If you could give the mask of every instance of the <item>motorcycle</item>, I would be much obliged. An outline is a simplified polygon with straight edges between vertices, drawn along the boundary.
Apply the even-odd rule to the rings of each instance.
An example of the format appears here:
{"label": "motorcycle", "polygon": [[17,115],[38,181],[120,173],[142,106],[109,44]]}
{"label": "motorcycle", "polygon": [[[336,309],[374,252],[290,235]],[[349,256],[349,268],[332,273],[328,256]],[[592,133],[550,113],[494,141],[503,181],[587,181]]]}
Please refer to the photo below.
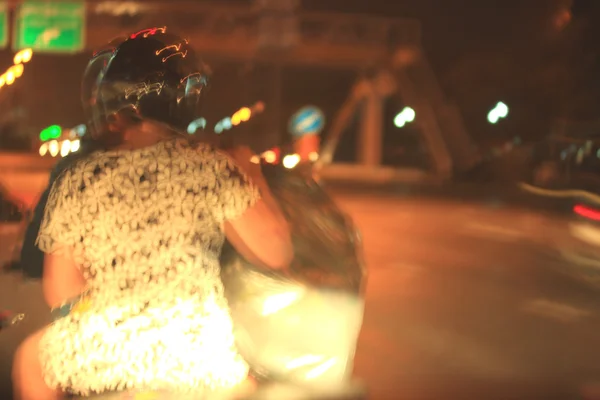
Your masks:
{"label": "motorcycle", "polygon": [[348,217],[335,204],[322,187],[306,172],[282,169],[275,166],[264,168],[265,178],[290,223],[295,251],[295,258],[288,273],[269,271],[249,263],[229,245],[224,246],[222,257],[222,277],[233,320],[238,348],[258,376],[271,380],[310,386],[342,385],[350,382],[354,355],[364,309],[364,289],[366,278],[360,235]]}

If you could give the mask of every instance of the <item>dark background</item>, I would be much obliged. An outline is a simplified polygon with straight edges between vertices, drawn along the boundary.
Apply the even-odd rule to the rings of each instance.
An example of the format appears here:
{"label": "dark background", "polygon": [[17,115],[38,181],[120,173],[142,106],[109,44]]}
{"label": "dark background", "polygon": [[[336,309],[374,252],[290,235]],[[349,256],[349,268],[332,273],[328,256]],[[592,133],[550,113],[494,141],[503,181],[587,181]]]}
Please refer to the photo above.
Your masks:
{"label": "dark background", "polygon": [[[416,18],[422,22],[423,45],[447,96],[459,105],[471,136],[481,145],[498,142],[519,135],[525,142],[547,136],[550,124],[555,118],[594,119],[600,106],[598,49],[600,2],[577,0],[485,0],[421,0],[417,1],[353,0],[304,0],[301,7],[312,10],[383,15]],[[84,122],[79,100],[79,80],[89,54],[69,55],[49,55],[35,54],[32,61],[26,66],[24,75],[13,86],[0,88],[0,147],[20,147],[44,127],[54,123],[69,127]],[[283,120],[300,106],[312,103],[321,107],[331,117],[345,97],[356,76],[352,72],[332,71],[315,68],[286,68],[283,77]],[[213,120],[227,115],[239,107],[268,96],[273,82],[266,66],[214,64],[216,71],[207,113]],[[510,106],[510,117],[495,127],[486,122],[487,113],[500,99]],[[0,66],[9,66],[14,53],[10,50],[0,51]],[[395,113],[394,107],[387,107],[390,121]],[[249,2],[228,0],[234,3]]]}

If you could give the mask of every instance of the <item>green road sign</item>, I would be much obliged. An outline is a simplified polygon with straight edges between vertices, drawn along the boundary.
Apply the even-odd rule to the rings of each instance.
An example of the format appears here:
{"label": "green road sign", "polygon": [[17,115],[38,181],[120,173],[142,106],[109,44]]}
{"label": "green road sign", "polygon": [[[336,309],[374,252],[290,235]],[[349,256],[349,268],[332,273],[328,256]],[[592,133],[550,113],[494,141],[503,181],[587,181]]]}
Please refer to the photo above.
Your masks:
{"label": "green road sign", "polygon": [[5,48],[8,44],[8,13],[7,6],[6,2],[1,2],[0,5],[0,48]]}
{"label": "green road sign", "polygon": [[18,6],[15,21],[15,30],[13,46],[16,50],[31,48],[35,51],[63,53],[70,53],[83,50],[85,43],[85,5],[84,1],[74,2],[46,2],[26,1]]}

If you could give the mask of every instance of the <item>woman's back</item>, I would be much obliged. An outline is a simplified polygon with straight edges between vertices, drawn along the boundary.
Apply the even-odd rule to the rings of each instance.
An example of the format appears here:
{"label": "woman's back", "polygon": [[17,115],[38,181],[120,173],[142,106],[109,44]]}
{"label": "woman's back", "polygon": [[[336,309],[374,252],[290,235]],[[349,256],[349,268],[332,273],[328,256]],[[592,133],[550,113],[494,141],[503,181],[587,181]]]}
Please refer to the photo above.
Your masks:
{"label": "woman's back", "polygon": [[91,289],[105,292],[112,288],[123,293],[139,288],[147,291],[147,284],[165,284],[183,278],[189,280],[218,268],[218,257],[224,238],[217,219],[213,216],[212,209],[218,201],[215,175],[216,153],[208,147],[195,148],[183,141],[170,140],[150,147],[129,151],[98,152],[74,167],[70,173],[71,187],[78,192],[80,208],[76,221],[69,223],[74,227],[79,226],[83,240],[79,249],[82,259],[83,271]]}
{"label": "woman's back", "polygon": [[45,220],[40,233],[39,246],[46,252],[52,252],[57,243],[71,245],[88,285],[86,312],[75,312],[56,322],[45,335],[41,352],[52,383],[73,388],[78,392],[111,390],[122,386],[179,389],[183,386],[200,389],[210,386],[228,386],[238,382],[245,376],[248,369],[235,350],[230,320],[219,274],[218,258],[224,239],[221,223],[240,214],[258,198],[256,190],[226,157],[203,145],[193,146],[183,139],[171,139],[152,146],[130,151],[99,152],[77,163],[64,174],[50,196],[49,203],[55,210]]}

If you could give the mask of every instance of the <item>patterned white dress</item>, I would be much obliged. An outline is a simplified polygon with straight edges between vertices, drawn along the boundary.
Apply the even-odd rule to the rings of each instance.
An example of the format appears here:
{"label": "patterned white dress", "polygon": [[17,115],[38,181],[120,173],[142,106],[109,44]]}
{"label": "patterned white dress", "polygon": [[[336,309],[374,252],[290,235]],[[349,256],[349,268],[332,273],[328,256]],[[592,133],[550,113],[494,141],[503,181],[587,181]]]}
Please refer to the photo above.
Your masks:
{"label": "patterned white dress", "polygon": [[52,188],[37,244],[44,253],[59,251],[66,246],[71,248],[87,282],[87,299],[85,306],[52,324],[44,335],[39,348],[46,381],[51,386],[81,394],[130,389],[192,391],[200,394],[233,386],[247,378],[248,367],[235,348],[231,320],[219,272],[219,254],[224,241],[223,222],[238,217],[260,197],[258,191],[228,157],[205,145],[192,145],[179,137],[143,149],[95,153],[66,170]]}

